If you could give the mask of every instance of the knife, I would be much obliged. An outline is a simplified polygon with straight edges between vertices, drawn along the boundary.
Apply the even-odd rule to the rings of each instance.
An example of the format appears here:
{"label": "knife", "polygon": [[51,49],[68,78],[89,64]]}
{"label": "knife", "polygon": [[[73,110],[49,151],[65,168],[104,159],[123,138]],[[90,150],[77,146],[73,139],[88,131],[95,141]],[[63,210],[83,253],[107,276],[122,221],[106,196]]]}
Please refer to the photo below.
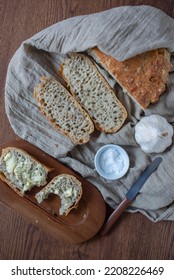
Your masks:
{"label": "knife", "polygon": [[158,157],[154,159],[146,169],[142,172],[140,176],[131,187],[125,196],[125,198],[124,199],[114,211],[108,219],[101,230],[100,235],[102,235],[102,236],[108,233],[108,232],[124,211],[132,202],[137,195],[144,184],[153,172],[157,169],[159,165],[162,161],[162,157]]}

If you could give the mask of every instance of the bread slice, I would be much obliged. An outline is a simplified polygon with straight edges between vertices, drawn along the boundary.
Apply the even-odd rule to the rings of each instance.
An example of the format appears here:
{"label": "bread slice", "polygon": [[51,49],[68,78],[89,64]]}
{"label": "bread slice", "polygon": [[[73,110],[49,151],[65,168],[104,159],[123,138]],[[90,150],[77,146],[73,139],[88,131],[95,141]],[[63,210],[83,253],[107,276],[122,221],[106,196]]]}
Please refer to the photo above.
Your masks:
{"label": "bread slice", "polygon": [[34,89],[34,95],[37,101],[41,111],[56,130],[67,136],[73,141],[77,144],[81,144],[85,143],[89,141],[90,135],[94,131],[94,126],[89,116],[81,107],[78,103],[71,95],[56,79],[52,77],[50,78],[42,77],[40,82]]}
{"label": "bread slice", "polygon": [[124,122],[127,116],[126,110],[119,100],[117,98],[114,92],[104,78],[99,72],[96,67],[88,57],[82,54],[76,53],[70,54],[70,58],[66,59],[60,66],[58,74],[62,76],[69,88],[71,93],[86,111],[94,122],[96,129],[105,132],[109,133],[113,133],[120,129]]}
{"label": "bread slice", "polygon": [[48,167],[41,163],[36,159],[23,150],[18,148],[12,147],[8,147],[2,150],[2,154],[0,158],[0,178],[5,182],[17,193],[22,196],[26,193],[24,192],[31,190],[34,186],[38,186],[38,187],[46,185],[48,172],[50,172],[52,169]]}
{"label": "bread slice", "polygon": [[165,91],[166,85],[168,78],[169,72],[172,66],[170,62],[170,52],[166,49],[163,48],[150,51],[140,54],[134,57],[121,62],[110,56],[102,52],[96,47],[88,50],[88,54],[92,56],[97,62],[107,70],[110,74],[120,85],[123,89],[123,91],[127,93],[144,109],[148,107],[150,103],[154,103],[158,101],[160,95]]}
{"label": "bread slice", "polygon": [[59,210],[59,214],[61,215],[65,214],[66,216],[73,208],[77,208],[82,195],[82,190],[81,183],[75,176],[67,174],[62,174],[53,178],[46,187],[45,187],[39,192],[35,195],[36,200],[37,199],[38,203],[40,203],[45,199],[47,199],[50,194],[54,194],[59,196],[61,200],[61,206]]}

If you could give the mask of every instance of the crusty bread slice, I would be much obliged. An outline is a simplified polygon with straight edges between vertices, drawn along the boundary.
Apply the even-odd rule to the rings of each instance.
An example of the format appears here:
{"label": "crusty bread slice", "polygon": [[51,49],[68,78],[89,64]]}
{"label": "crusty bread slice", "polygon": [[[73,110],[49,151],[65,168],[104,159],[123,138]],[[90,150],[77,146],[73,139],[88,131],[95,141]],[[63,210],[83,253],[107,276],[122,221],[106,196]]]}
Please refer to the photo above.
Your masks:
{"label": "crusty bread slice", "polygon": [[55,177],[51,180],[47,186],[46,186],[39,192],[35,195],[36,200],[40,203],[45,199],[47,199],[50,194],[54,194],[59,196],[61,201],[61,206],[59,210],[59,214],[61,215],[65,214],[66,215],[73,209],[78,207],[79,200],[81,199],[82,193],[82,188],[81,183],[75,176],[67,174],[62,174]]}
{"label": "crusty bread slice", "polygon": [[24,192],[31,190],[34,186],[38,186],[38,187],[46,185],[48,172],[49,172],[53,169],[48,167],[41,163],[36,159],[23,150],[18,148],[12,147],[8,147],[2,150],[2,154],[0,158],[0,178],[5,182],[17,193],[22,196],[26,193]]}
{"label": "crusty bread slice", "polygon": [[73,141],[77,144],[81,144],[85,143],[89,141],[90,135],[94,131],[94,126],[89,116],[81,107],[78,103],[71,95],[57,80],[52,77],[50,78],[42,77],[41,82],[35,87],[34,91],[34,95],[37,101],[41,111],[53,127],[63,134],[69,137]]}
{"label": "crusty bread slice", "polygon": [[76,99],[86,111],[94,122],[96,129],[105,132],[109,133],[113,133],[120,129],[124,122],[127,116],[126,110],[116,96],[114,92],[104,78],[99,72],[96,67],[88,57],[82,54],[76,53],[70,54],[70,58],[66,59],[60,66],[58,73],[64,79],[68,86],[71,92]]}
{"label": "crusty bread slice", "polygon": [[131,58],[124,61],[119,61],[112,57],[102,52],[96,47],[88,50],[88,54],[92,56],[96,62],[97,62],[107,70],[110,74],[120,85],[123,89],[123,91],[127,93],[144,109],[148,107],[150,103],[154,103],[158,101],[160,95],[165,91],[166,85],[171,68],[170,57],[170,52],[166,49],[158,49],[150,51],[143,53]]}

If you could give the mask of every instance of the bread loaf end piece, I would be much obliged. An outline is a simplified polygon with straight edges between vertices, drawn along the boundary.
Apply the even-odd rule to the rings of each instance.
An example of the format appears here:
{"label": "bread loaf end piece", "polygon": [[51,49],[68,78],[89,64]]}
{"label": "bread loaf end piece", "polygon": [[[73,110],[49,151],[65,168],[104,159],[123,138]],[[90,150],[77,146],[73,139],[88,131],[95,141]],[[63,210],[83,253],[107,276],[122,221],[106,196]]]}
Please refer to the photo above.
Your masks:
{"label": "bread loaf end piece", "polygon": [[171,54],[168,50],[163,48],[145,52],[136,56],[131,58],[124,61],[119,61],[114,58],[113,57],[102,52],[96,47],[88,50],[88,54],[92,56],[94,60],[100,64],[104,69],[108,71],[113,78],[118,82],[123,89],[123,91],[129,95],[142,109],[146,109],[151,103],[156,103],[161,95],[165,90],[168,79],[169,73],[172,67],[170,62],[170,58]]}
{"label": "bread loaf end piece", "polygon": [[46,187],[45,187],[39,192],[35,195],[36,200],[37,200],[40,204],[43,200],[48,198],[50,194],[54,194],[59,196],[61,201],[61,206],[59,210],[59,214],[61,215],[65,214],[66,216],[72,209],[77,208],[82,195],[82,188],[81,183],[75,176],[67,174],[62,174],[53,178]]}
{"label": "bread loaf end piece", "polygon": [[49,172],[53,169],[48,167],[41,163],[36,159],[23,150],[18,148],[12,147],[8,147],[2,150],[2,154],[0,158],[0,178],[5,182],[17,193],[22,197],[26,191],[30,191],[34,186],[38,186],[38,187],[46,185],[48,172]]}
{"label": "bread loaf end piece", "polygon": [[86,111],[90,116],[94,123],[96,128],[101,131],[109,133],[113,133],[119,130],[122,126],[127,116],[126,110],[116,96],[114,92],[104,78],[99,72],[96,67],[88,57],[82,54],[74,53],[61,64],[58,72],[66,82],[71,92],[76,99]]}
{"label": "bread loaf end piece", "polygon": [[66,88],[61,85],[56,79],[52,77],[50,78],[42,77],[40,83],[35,87],[34,92],[34,96],[38,103],[40,109],[43,114],[54,128],[61,133],[66,136],[70,138],[73,142],[77,144],[81,144],[85,143],[89,141],[90,135],[93,131],[94,127],[93,123],[88,115],[71,95]]}

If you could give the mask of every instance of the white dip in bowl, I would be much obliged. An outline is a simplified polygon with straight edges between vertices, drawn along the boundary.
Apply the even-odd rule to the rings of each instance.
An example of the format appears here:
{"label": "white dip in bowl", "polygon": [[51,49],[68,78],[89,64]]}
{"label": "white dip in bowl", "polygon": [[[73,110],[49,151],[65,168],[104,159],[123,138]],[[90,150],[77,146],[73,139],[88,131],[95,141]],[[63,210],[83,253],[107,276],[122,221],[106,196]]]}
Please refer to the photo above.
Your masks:
{"label": "white dip in bowl", "polygon": [[95,156],[94,160],[95,168],[100,175],[106,179],[111,180],[119,179],[120,178],[124,176],[128,170],[129,166],[129,158],[127,152],[121,147],[117,145],[111,144],[102,147],[98,150]]}

